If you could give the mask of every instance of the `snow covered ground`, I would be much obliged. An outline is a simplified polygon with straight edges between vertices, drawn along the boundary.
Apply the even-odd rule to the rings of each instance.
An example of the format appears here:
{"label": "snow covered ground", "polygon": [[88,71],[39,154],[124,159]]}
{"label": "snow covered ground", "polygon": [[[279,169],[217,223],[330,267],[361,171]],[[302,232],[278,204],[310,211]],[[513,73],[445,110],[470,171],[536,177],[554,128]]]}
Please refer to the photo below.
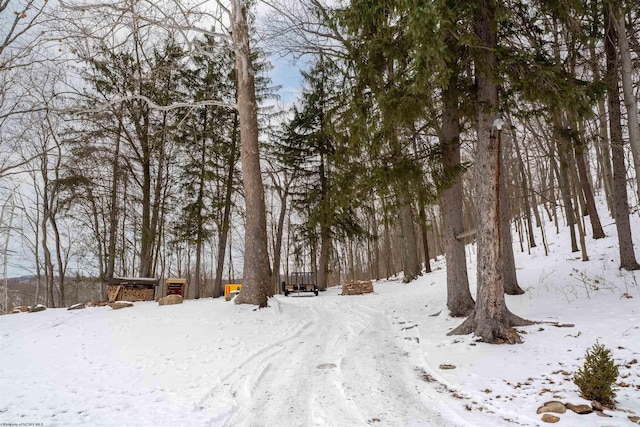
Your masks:
{"label": "snow covered ground", "polygon": [[[536,409],[549,400],[584,404],[570,378],[583,363],[585,351],[598,341],[609,348],[620,367],[617,411],[606,411],[610,418],[568,412],[560,415],[559,426],[631,426],[630,411],[640,414],[640,274],[619,270],[614,224],[605,218],[606,239],[597,242],[588,238],[589,263],[568,250],[568,238],[549,229],[550,255],[545,257],[541,244],[529,254],[516,252],[519,282],[526,294],[507,298],[509,309],[525,318],[546,323],[520,328],[525,343],[516,346],[477,343],[473,336],[446,336],[462,320],[447,317],[443,260],[434,263],[435,271],[408,285],[393,280],[376,282],[374,295],[341,296],[339,287],[320,294],[272,298],[267,309],[236,305],[221,299],[189,300],[180,305],[159,306],[154,302],[138,302],[131,308],[94,307],[75,311],[56,309],[0,317],[0,425],[91,426],[512,426],[543,425]],[[640,220],[632,218],[639,258]],[[470,263],[471,281],[475,281],[475,263]],[[469,260],[475,259],[474,247],[468,247]],[[556,327],[553,322],[575,326]],[[456,369],[441,369],[450,364]]]}

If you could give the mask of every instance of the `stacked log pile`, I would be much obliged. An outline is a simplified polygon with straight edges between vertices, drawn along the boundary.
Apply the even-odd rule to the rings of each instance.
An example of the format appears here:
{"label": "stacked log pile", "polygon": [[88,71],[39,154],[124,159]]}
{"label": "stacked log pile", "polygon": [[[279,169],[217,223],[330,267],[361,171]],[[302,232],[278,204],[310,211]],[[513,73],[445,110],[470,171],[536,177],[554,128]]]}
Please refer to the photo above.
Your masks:
{"label": "stacked log pile", "polygon": [[154,301],[154,289],[124,288],[120,293],[120,300],[129,301]]}
{"label": "stacked log pile", "polygon": [[152,288],[129,287],[122,285],[107,285],[107,293],[109,302],[124,300],[125,301],[152,301],[154,298],[154,289]]}
{"label": "stacked log pile", "polygon": [[359,295],[369,293],[373,293],[373,286],[371,281],[365,281],[354,280],[343,283],[342,288],[342,295]]}

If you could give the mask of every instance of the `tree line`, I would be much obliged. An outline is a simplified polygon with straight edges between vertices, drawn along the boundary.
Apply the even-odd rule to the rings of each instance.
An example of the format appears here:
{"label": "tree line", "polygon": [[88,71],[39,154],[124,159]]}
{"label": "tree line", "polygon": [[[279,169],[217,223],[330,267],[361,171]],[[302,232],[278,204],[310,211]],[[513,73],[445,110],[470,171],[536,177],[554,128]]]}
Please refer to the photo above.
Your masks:
{"label": "tree line", "polygon": [[[524,251],[542,244],[547,253],[545,224],[569,228],[572,250],[588,261],[588,239],[605,237],[595,199],[601,194],[617,227],[620,268],[638,270],[628,216],[639,201],[640,143],[637,112],[640,50],[638,11],[631,1],[599,0],[534,1],[376,0],[269,2],[265,21],[255,22],[256,2],[239,0],[195,6],[175,0],[161,4],[143,1],[42,5],[27,1],[7,3],[0,13],[14,21],[0,52],[3,81],[0,109],[2,127],[0,177],[4,197],[2,221],[5,242],[18,237],[34,258],[33,270],[43,286],[39,299],[52,306],[65,304],[64,284],[73,260],[96,273],[104,283],[116,275],[151,277],[189,276],[193,298],[221,294],[223,278],[242,277],[244,288],[237,301],[264,306],[290,268],[316,271],[320,290],[346,279],[379,279],[400,273],[406,283],[431,270],[430,259],[446,255],[448,309],[452,316],[467,318],[453,333],[474,333],[488,341],[519,342],[514,326],[529,323],[507,309],[503,294],[521,294],[513,259],[513,245]],[[277,109],[277,90],[268,79],[271,54],[307,58],[300,97],[291,108]],[[465,244],[477,241],[478,283],[475,299],[469,290]],[[18,209],[22,224],[5,227]],[[242,252],[242,269],[230,258]]]}

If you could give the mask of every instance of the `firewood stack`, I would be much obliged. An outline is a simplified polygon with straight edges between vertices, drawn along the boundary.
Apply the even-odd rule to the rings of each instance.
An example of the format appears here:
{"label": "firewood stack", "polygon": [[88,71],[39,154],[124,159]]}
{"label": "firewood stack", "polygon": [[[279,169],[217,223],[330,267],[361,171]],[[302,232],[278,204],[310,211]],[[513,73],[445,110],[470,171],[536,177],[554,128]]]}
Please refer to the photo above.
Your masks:
{"label": "firewood stack", "polygon": [[343,283],[342,288],[342,295],[357,295],[369,293],[373,293],[373,286],[371,281],[365,281],[354,280]]}

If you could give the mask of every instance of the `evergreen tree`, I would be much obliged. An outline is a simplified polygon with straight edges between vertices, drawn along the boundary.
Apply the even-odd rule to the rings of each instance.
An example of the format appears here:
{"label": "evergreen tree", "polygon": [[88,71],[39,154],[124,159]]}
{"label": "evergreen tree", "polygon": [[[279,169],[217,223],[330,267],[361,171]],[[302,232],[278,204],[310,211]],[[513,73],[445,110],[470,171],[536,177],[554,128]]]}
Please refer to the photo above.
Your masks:
{"label": "evergreen tree", "polygon": [[352,192],[353,182],[345,186],[343,181],[344,169],[349,166],[344,162],[344,148],[332,122],[333,111],[339,104],[336,99],[341,95],[335,81],[337,73],[335,66],[320,56],[309,72],[302,72],[307,86],[302,95],[300,108],[294,107],[292,119],[286,124],[283,134],[283,138],[276,148],[277,155],[283,164],[295,171],[296,179],[291,190],[293,197],[293,207],[306,221],[306,231],[301,234],[313,239],[306,244],[315,245],[316,235],[319,236],[320,248],[317,270],[318,287],[322,290],[326,289],[332,240],[336,234],[357,234],[362,232],[353,215],[358,202],[349,196]]}
{"label": "evergreen tree", "polygon": [[397,197],[397,209],[403,244],[404,282],[410,282],[421,274],[415,229],[415,213],[412,205],[422,184],[422,164],[412,153],[410,136],[416,120],[424,118],[426,105],[430,99],[430,91],[421,70],[426,60],[422,57],[420,62],[413,53],[415,46],[420,45],[428,33],[412,32],[405,30],[412,18],[411,12],[399,2],[378,2],[370,0],[355,0],[337,14],[337,19],[349,36],[347,46],[355,80],[354,89],[350,99],[356,120],[351,120],[350,135],[354,144],[366,144],[363,148],[371,162],[371,177],[380,194],[389,193]]}
{"label": "evergreen tree", "polygon": [[477,38],[472,49],[475,67],[476,95],[476,116],[478,141],[476,147],[475,166],[476,201],[478,232],[478,278],[476,303],[474,309],[467,319],[449,334],[463,334],[474,333],[488,342],[501,342],[516,343],[522,340],[512,327],[530,323],[513,314],[507,309],[504,296],[503,273],[504,264],[502,257],[500,204],[501,200],[500,183],[501,151],[500,124],[496,126],[494,121],[498,112],[498,88],[497,84],[498,10],[502,3],[492,0],[485,0],[473,6],[473,22],[474,32]]}
{"label": "evergreen tree", "polygon": [[[227,202],[227,180],[234,180],[235,164],[239,155],[234,133],[237,120],[235,111],[220,106],[202,105],[191,109],[183,121],[181,141],[182,156],[185,160],[181,169],[182,187],[185,197],[182,212],[175,225],[176,237],[180,242],[187,242],[195,246],[196,253],[194,277],[191,281],[195,288],[195,298],[199,298],[201,285],[203,252],[205,244],[213,235],[213,224],[217,219],[217,226],[220,231],[225,227],[224,216],[217,213],[228,211]],[[233,64],[227,52],[211,38],[207,38],[201,43],[208,51],[207,55],[194,57],[193,64],[194,68],[189,74],[187,85],[190,92],[189,97],[197,104],[207,99],[232,100],[235,93],[233,75],[229,75]],[[224,260],[224,251],[221,256]]]}

